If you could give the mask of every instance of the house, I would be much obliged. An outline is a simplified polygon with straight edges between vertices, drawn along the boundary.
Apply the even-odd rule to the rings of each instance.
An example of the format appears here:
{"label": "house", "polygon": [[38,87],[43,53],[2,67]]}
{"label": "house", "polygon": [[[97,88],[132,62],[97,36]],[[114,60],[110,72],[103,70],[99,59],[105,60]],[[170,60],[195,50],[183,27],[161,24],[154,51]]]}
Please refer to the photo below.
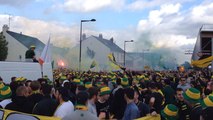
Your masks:
{"label": "house", "polygon": [[[112,69],[109,63],[108,56],[109,53],[113,53],[116,61],[118,64],[123,65],[124,63],[124,50],[122,49],[117,45],[115,43],[113,38],[109,39],[110,40],[103,38],[103,34],[99,34],[99,36],[96,36],[92,35],[88,37],[87,38],[85,34],[82,37],[82,60],[81,64],[82,66],[82,70],[88,70],[91,63],[94,59],[98,64],[98,70],[112,70]],[[160,54],[149,52],[126,52],[126,59],[125,57],[126,63],[126,68],[132,70],[144,70],[144,67],[148,67],[147,66],[151,69],[156,69],[159,65],[161,61],[160,60]],[[76,54],[79,54],[79,51],[76,49],[79,49],[79,46],[76,46],[74,51],[75,51]],[[76,62],[75,65],[77,65],[76,67],[78,67],[78,66],[78,62]],[[73,61],[75,60],[70,60]]]}
{"label": "house", "polygon": [[31,45],[35,45],[36,47],[35,51],[37,59],[39,57],[45,45],[44,43],[43,43],[38,39],[34,37],[28,36],[21,33],[17,33],[15,32],[9,31],[9,27],[6,25],[4,25],[2,30],[4,37],[5,35],[6,40],[8,43],[8,55],[6,61],[25,61],[25,52],[29,49]]}
{"label": "house", "polygon": [[102,34],[99,34],[99,36],[95,36],[93,35],[86,38],[86,37],[85,33],[82,37],[82,66],[85,66],[87,62],[87,68],[89,64],[90,65],[91,60],[95,60],[98,64],[99,70],[107,70],[111,69],[109,63],[110,63],[108,59],[108,54],[113,53],[116,60],[118,64],[123,65],[123,58],[124,52],[119,46],[115,44],[114,39],[112,38],[108,40],[108,39],[103,38]]}

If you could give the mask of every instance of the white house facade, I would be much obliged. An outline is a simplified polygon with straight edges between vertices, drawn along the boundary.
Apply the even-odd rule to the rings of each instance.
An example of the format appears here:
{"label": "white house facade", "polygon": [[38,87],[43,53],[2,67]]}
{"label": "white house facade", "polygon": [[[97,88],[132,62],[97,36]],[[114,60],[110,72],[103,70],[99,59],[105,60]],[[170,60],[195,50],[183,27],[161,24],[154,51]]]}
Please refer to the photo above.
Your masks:
{"label": "white house facade", "polygon": [[21,34],[23,33],[18,33],[10,31],[9,32],[9,27],[6,25],[4,25],[2,30],[4,37],[5,35],[6,40],[8,43],[8,55],[6,61],[25,61],[25,53],[29,48],[31,45],[35,45],[36,47],[35,54],[36,52],[36,57],[40,56],[40,54],[43,49],[44,45],[41,41],[36,38],[25,35]]}
{"label": "white house facade", "polygon": [[[123,50],[118,46],[114,43],[113,38],[112,38],[109,40],[103,38],[102,34],[99,34],[99,36],[93,36],[93,35],[87,38],[85,37],[87,36],[83,35],[82,47],[82,51],[86,52],[87,53],[83,53],[84,57],[82,57],[82,62],[85,62],[83,59],[87,56],[88,57],[93,60],[95,60],[98,64],[99,71],[100,70],[107,70],[111,69],[109,63],[110,63],[108,59],[108,55],[111,53],[113,53],[115,58],[118,63],[122,65],[123,63]],[[85,63],[81,63],[83,64]]]}

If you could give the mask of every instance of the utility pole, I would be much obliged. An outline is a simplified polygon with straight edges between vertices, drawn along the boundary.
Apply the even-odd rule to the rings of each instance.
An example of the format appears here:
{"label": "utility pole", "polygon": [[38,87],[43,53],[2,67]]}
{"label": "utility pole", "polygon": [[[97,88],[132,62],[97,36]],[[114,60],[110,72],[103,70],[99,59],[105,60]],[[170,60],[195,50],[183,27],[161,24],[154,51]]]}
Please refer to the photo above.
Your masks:
{"label": "utility pole", "polygon": [[10,23],[12,18],[11,14],[7,14],[9,15],[8,21],[9,23],[8,24],[10,30]]}

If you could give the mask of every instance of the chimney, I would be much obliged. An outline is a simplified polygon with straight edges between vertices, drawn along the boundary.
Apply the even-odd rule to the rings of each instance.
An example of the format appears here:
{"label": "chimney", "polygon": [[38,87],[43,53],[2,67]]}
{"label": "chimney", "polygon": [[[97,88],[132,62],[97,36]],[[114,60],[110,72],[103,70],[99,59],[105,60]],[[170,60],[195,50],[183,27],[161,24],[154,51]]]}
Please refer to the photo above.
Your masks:
{"label": "chimney", "polygon": [[101,34],[99,34],[99,38],[102,39],[103,39],[103,35]]}
{"label": "chimney", "polygon": [[110,40],[113,44],[114,41],[114,38],[112,38],[114,37],[110,38]]}
{"label": "chimney", "polygon": [[85,32],[82,36],[82,40],[85,40],[86,39],[86,35]]}
{"label": "chimney", "polygon": [[3,34],[4,33],[9,30],[9,29],[8,25],[3,25],[3,29],[2,27]]}

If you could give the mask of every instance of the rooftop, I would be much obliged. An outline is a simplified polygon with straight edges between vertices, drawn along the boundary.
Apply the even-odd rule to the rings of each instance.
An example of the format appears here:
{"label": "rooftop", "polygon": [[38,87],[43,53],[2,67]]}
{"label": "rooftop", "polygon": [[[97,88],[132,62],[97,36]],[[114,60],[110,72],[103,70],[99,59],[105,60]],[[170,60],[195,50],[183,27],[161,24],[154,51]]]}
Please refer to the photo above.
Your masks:
{"label": "rooftop", "polygon": [[11,31],[7,31],[8,34],[10,35],[26,47],[29,48],[30,48],[31,45],[35,45],[37,50],[42,50],[44,48],[45,44],[43,43],[38,39],[34,37],[28,36],[21,33],[16,33]]}
{"label": "rooftop", "polygon": [[112,41],[110,40],[109,40],[95,36],[92,36],[95,38],[105,45],[109,48],[110,48],[111,51],[122,52],[123,52],[123,49],[122,49]]}
{"label": "rooftop", "polygon": [[200,29],[201,32],[205,31],[212,32],[213,32],[213,24],[204,24],[206,25],[202,25],[202,27]]}

